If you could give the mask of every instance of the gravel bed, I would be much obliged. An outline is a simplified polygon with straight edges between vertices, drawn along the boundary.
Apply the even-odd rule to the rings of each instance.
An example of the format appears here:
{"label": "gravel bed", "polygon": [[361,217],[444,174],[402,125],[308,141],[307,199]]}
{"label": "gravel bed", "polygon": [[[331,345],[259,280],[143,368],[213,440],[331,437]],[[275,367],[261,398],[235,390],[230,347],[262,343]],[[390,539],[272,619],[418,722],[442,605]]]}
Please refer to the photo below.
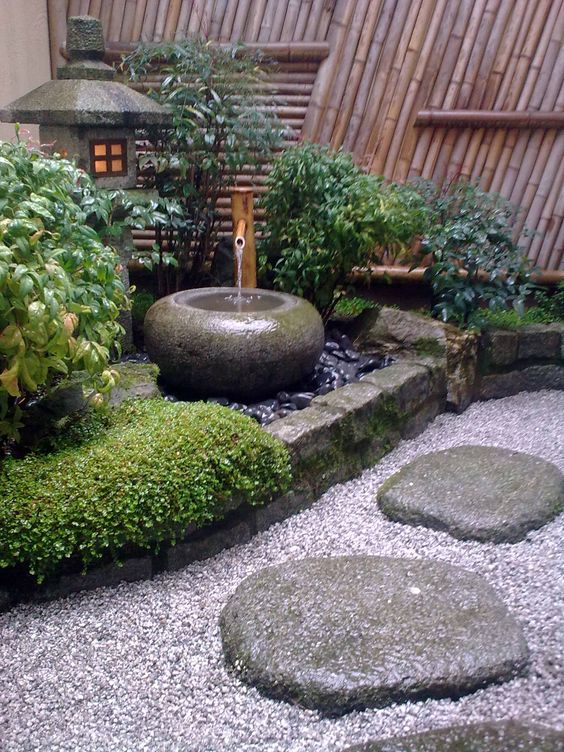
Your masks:
{"label": "gravel bed", "polygon": [[[564,468],[564,393],[546,391],[472,405],[462,416],[442,415],[417,439],[403,442],[376,466],[354,481],[331,488],[313,508],[270,529],[244,545],[155,580],[100,590],[41,605],[21,606],[0,617],[0,748],[5,752],[40,750],[162,752],[336,752],[355,742],[460,723],[512,717],[562,727],[562,590],[562,518],[531,534],[521,543],[500,545],[457,541],[446,534],[389,522],[378,510],[373,497],[382,481],[404,464],[422,453],[465,443],[489,444],[533,453]],[[433,700],[356,713],[337,719],[321,719],[317,713],[262,697],[233,678],[223,664],[217,619],[227,598],[242,578],[266,565],[308,555],[329,556],[354,552],[419,558],[432,557],[476,571],[491,583],[523,626],[532,655],[529,675],[498,686],[492,686],[456,701]]]}

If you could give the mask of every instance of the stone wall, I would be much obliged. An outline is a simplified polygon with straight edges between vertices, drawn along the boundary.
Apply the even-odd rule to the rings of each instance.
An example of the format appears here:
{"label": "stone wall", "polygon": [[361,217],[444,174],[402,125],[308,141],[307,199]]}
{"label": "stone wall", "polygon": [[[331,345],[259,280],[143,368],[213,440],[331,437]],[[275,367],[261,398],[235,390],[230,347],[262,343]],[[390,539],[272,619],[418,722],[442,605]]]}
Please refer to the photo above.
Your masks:
{"label": "stone wall", "polygon": [[[85,574],[70,563],[68,569],[40,586],[35,585],[31,578],[14,569],[0,574],[0,611],[22,601],[43,601],[102,586],[149,578],[161,572],[176,570],[194,561],[210,557],[229,547],[246,542],[256,533],[308,507],[330,486],[353,477],[374,463],[402,439],[416,436],[444,408],[446,383],[444,368],[431,359],[422,358],[419,362],[398,363],[364,377],[362,382],[349,385],[322,397],[315,398],[311,406],[274,423],[266,429],[288,445],[294,464],[293,490],[261,507],[241,506],[228,512],[225,519],[202,529],[190,532],[184,540],[173,546],[162,545],[156,554],[132,549],[122,552],[122,566],[107,560]],[[127,397],[154,397],[155,389],[150,379],[150,367],[125,364],[122,382],[114,398],[115,405]]]}
{"label": "stone wall", "polygon": [[416,358],[424,354],[434,356],[445,368],[447,379],[447,408],[461,413],[474,400],[496,398],[513,395],[521,391],[536,391],[540,389],[564,389],[564,324],[531,324],[515,330],[493,329],[482,334],[462,331],[453,326],[413,313],[384,307],[373,319],[360,324],[356,333],[356,346],[366,352],[377,354],[393,354],[403,359]]}
{"label": "stone wall", "polygon": [[[462,411],[473,400],[507,396],[524,390],[564,388],[564,325],[530,325],[518,331],[493,330],[479,337],[422,316],[393,309],[383,309],[378,316],[366,317],[356,336],[356,342],[366,352],[395,354],[399,360],[387,368],[368,374],[360,381],[314,399],[309,407],[271,424],[265,429],[288,445],[292,457],[294,476],[293,490],[261,507],[242,506],[230,511],[223,520],[189,534],[175,546],[162,546],[157,554],[131,550],[123,552],[123,566],[106,561],[85,575],[71,569],[39,587],[15,572],[3,574],[0,584],[0,611],[22,600],[48,600],[81,590],[149,578],[161,572],[176,570],[194,561],[210,557],[229,547],[247,542],[256,533],[308,507],[333,484],[348,480],[374,464],[402,439],[415,437],[441,412],[447,409]],[[127,364],[122,383],[114,398],[116,404],[126,398],[154,396],[157,391],[150,367]]]}
{"label": "stone wall", "polygon": [[537,391],[541,389],[564,389],[564,324],[532,324],[517,330],[492,330],[482,335],[479,346],[477,375],[474,390],[474,399],[487,399],[503,397],[523,391]]}

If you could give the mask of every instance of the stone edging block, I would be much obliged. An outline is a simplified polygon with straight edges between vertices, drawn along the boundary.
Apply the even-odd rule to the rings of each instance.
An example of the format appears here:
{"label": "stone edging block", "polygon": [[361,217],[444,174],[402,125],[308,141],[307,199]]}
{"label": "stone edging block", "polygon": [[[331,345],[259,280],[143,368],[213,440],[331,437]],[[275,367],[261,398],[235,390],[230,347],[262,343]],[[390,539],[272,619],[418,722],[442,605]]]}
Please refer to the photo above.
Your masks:
{"label": "stone edging block", "polygon": [[161,572],[177,570],[195,561],[208,558],[227,548],[247,542],[255,534],[310,506],[316,498],[334,483],[350,479],[372,464],[398,443],[401,438],[417,435],[445,407],[445,370],[432,359],[423,359],[421,363],[405,361],[368,375],[360,382],[352,384],[313,400],[312,405],[270,425],[265,429],[288,445],[294,465],[294,489],[262,507],[240,506],[227,512],[226,518],[198,531],[191,530],[185,539],[172,546],[162,546],[157,554],[137,554],[126,556],[122,565],[111,563],[100,565],[83,575],[79,572],[64,574],[34,588],[0,586],[0,612],[21,601],[43,601],[61,597],[80,590],[89,590],[105,585],[116,585],[120,582],[147,579]]}

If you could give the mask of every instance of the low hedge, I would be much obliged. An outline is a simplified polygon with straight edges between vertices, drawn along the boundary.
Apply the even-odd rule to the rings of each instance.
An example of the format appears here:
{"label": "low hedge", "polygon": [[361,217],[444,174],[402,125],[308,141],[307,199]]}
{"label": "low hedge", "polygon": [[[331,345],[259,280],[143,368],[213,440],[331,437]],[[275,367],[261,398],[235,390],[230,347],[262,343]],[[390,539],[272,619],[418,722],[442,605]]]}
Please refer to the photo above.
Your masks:
{"label": "low hedge", "polygon": [[0,568],[21,565],[40,582],[70,557],[78,558],[84,568],[109,553],[115,560],[124,546],[130,544],[144,548],[156,548],[163,539],[174,542],[191,526],[198,526],[223,517],[232,499],[257,505],[286,490],[290,480],[290,462],[285,446],[258,427],[251,419],[217,405],[173,403],[158,399],[126,404],[114,411],[107,426],[96,425],[75,432],[73,442],[63,439],[55,449],[18,460],[6,459],[0,470]]}

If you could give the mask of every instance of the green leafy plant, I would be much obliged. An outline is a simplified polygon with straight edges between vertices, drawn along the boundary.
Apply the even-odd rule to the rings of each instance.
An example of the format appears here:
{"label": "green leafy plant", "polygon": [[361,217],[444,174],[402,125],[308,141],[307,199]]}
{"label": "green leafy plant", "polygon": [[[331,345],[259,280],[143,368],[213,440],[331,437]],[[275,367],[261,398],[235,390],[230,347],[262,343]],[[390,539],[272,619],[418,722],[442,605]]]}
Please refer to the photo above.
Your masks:
{"label": "green leafy plant", "polygon": [[18,142],[0,144],[0,437],[17,436],[22,424],[22,407],[41,390],[48,389],[56,380],[68,376],[73,370],[83,370],[88,374],[91,386],[100,393],[108,392],[115,382],[115,374],[109,367],[110,349],[115,346],[123,330],[117,320],[120,309],[128,304],[119,271],[119,258],[88,222],[89,216],[108,232],[111,225],[112,198],[98,192],[89,176],[66,160],[47,156]]}
{"label": "green leafy plant", "polygon": [[475,184],[465,181],[454,182],[441,187],[426,181],[415,183],[415,188],[423,196],[431,212],[431,222],[421,245],[421,254],[432,253],[432,262],[425,272],[425,278],[431,285],[434,297],[433,315],[461,326],[469,325],[480,308],[486,305],[493,311],[513,306],[516,311],[523,313],[526,296],[532,291],[529,265],[521,250],[512,239],[515,208],[500,196],[484,192]]}
{"label": "green leafy plant", "polygon": [[270,107],[261,72],[264,62],[259,53],[251,54],[239,46],[219,45],[194,38],[178,42],[140,47],[124,60],[123,66],[132,81],[139,81],[158,71],[163,77],[159,90],[151,93],[157,100],[172,109],[174,127],[167,129],[151,129],[147,134],[151,147],[140,159],[141,174],[148,185],[157,189],[161,198],[175,198],[181,206],[180,212],[173,204],[167,225],[156,228],[156,244],[152,250],[139,256],[141,263],[156,268],[159,296],[199,282],[216,243],[218,228],[218,198],[241,170],[259,172],[269,159],[283,132]]}
{"label": "green leafy plant", "polygon": [[107,419],[96,418],[94,423],[73,432],[72,442],[62,439],[57,449],[18,460],[6,459],[0,469],[0,567],[22,566],[39,581],[71,557],[85,568],[106,555],[118,560],[121,549],[128,544],[154,550],[161,540],[178,540],[189,525],[199,526],[222,517],[235,501],[258,505],[286,489],[290,479],[290,462],[286,447],[246,417],[220,406],[198,403],[171,403],[159,399],[126,403]]}
{"label": "green leafy plant", "polygon": [[472,320],[473,325],[481,329],[496,328],[517,329],[527,325],[537,323],[548,324],[560,322],[564,322],[564,283],[560,283],[554,293],[550,294],[544,290],[540,290],[535,293],[535,305],[528,308],[522,314],[514,310],[503,310],[497,311],[487,310],[479,310]]}
{"label": "green leafy plant", "polygon": [[135,322],[143,323],[146,314],[148,310],[153,304],[155,301],[155,296],[151,293],[147,291],[137,291],[132,296],[132,317]]}
{"label": "green leafy plant", "polygon": [[266,216],[263,239],[260,246],[262,272],[280,289],[305,297],[317,306],[326,320],[347,284],[347,277],[354,266],[362,264],[389,248],[407,247],[425,226],[426,214],[422,200],[412,189],[396,185],[384,185],[383,178],[363,173],[348,154],[310,143],[305,143],[284,152],[275,162],[267,180],[268,190],[262,201]]}
{"label": "green leafy plant", "polygon": [[353,318],[358,316],[362,313],[367,310],[378,308],[378,304],[374,301],[355,296],[356,297],[342,297],[336,302],[333,313],[334,317]]}

